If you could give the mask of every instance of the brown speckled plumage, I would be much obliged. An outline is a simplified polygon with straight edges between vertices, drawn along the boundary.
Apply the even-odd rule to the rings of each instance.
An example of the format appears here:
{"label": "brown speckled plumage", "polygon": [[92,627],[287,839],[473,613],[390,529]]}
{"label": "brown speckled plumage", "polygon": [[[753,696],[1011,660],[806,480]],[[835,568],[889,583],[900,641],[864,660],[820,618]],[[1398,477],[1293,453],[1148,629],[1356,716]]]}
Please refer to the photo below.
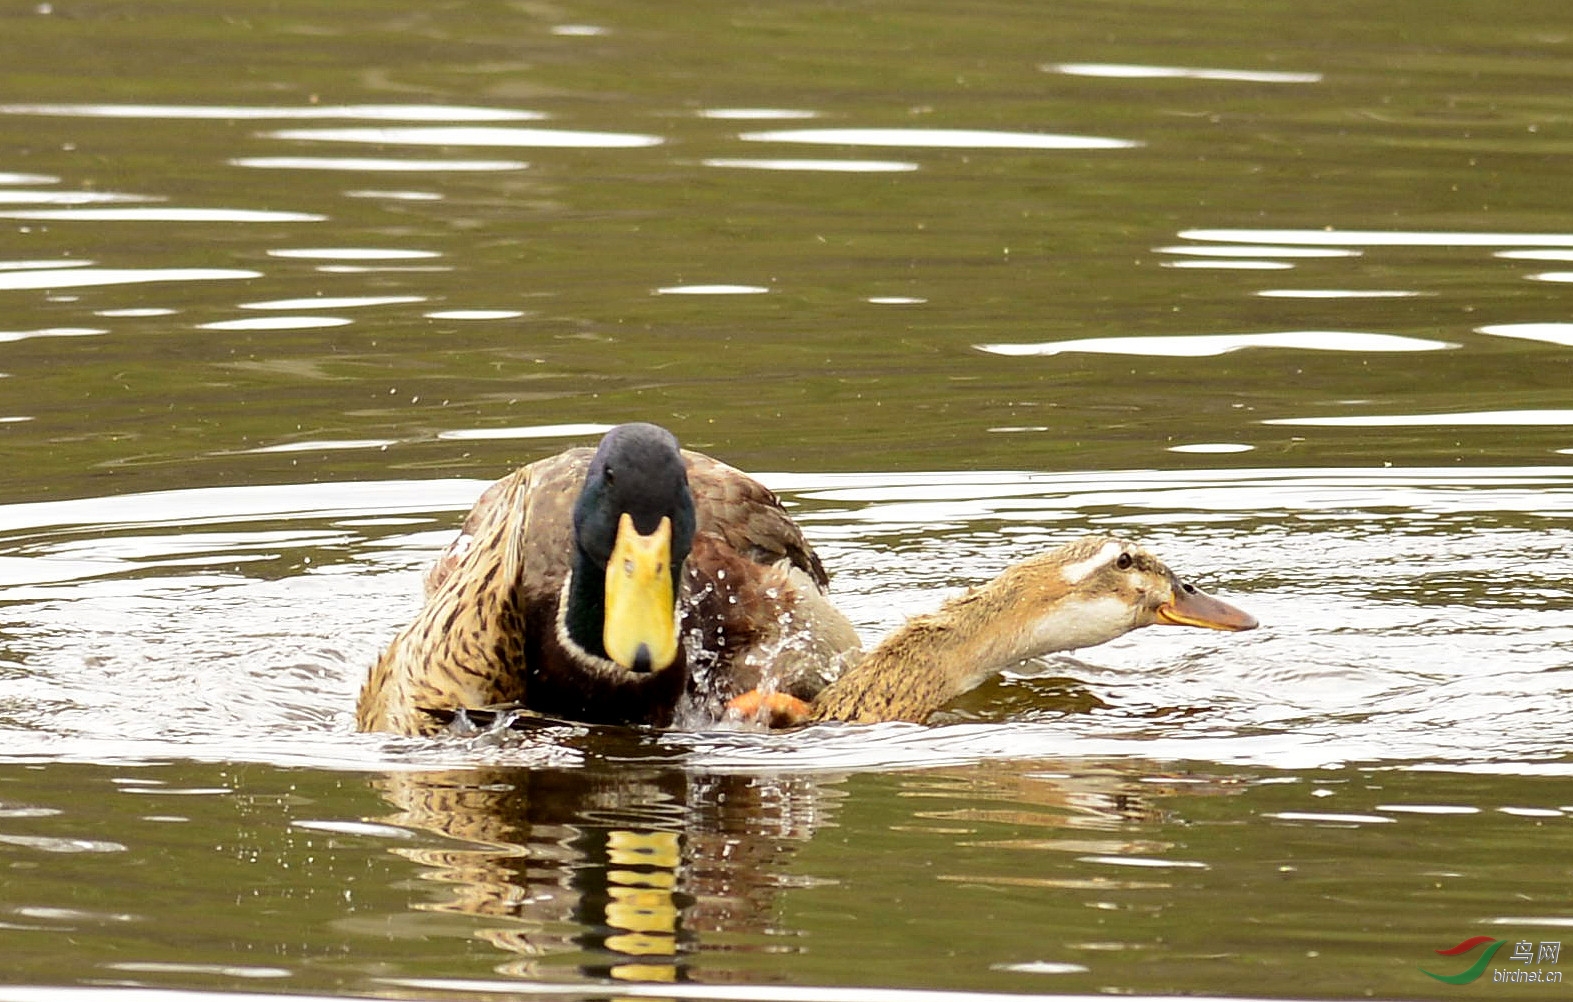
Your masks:
{"label": "brown speckled plumage", "polygon": [[663,671],[636,673],[567,645],[559,629],[559,606],[575,550],[572,513],[594,450],[580,448],[530,464],[486,489],[466,520],[458,540],[443,553],[426,577],[426,603],[412,623],[398,634],[371,672],[357,701],[357,725],[362,729],[428,734],[439,724],[425,709],[479,708],[508,702],[545,714],[588,722],[672,725],[683,711],[702,721],[719,717],[726,700],[759,684],[762,674],[804,678],[802,695],[811,696],[857,644],[856,633],[824,595],[828,579],[822,564],[772,492],[740,472],[700,453],[682,452],[697,517],[696,535],[684,568],[679,598],[683,656]]}

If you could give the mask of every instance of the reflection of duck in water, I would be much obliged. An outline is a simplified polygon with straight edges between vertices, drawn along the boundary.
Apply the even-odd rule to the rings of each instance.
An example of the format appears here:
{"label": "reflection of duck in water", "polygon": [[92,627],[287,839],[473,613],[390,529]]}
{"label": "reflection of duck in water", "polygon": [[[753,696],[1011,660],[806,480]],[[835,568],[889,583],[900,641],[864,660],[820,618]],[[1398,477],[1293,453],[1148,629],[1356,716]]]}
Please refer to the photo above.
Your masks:
{"label": "reflection of duck in water", "polygon": [[808,703],[790,696],[750,694],[733,702],[741,713],[766,712],[777,725],[819,720],[870,722],[901,720],[922,722],[936,710],[999,671],[1032,657],[1101,644],[1145,625],[1166,624],[1234,631],[1253,629],[1258,623],[1252,616],[1185,583],[1156,558],[1134,544],[1116,538],[1091,536],[1013,565],[990,582],[945,603],[937,611],[910,619]]}
{"label": "reflection of duck in water", "polygon": [[[698,453],[681,452],[671,434],[650,424],[613,428],[595,451],[575,449],[530,465],[488,488],[428,577],[426,606],[385,652],[361,692],[357,713],[359,727],[412,733],[435,730],[443,711],[512,703],[539,713],[591,722],[671,725],[685,701],[713,721],[727,702],[734,713],[765,716],[778,724],[817,720],[920,720],[999,669],[1030,657],[1103,643],[1138,627],[1159,623],[1241,631],[1256,626],[1254,618],[1185,584],[1151,555],[1122,540],[1096,536],[1014,565],[992,582],[909,622],[822,692],[823,682],[860,657],[855,631],[826,598],[823,565],[773,494],[746,475]],[[761,680],[787,679],[779,691]]]}
{"label": "reflection of duck in water", "polygon": [[[740,976],[727,963],[741,944],[768,943],[779,920],[779,899],[791,862],[821,823],[834,816],[839,802],[811,778],[700,774],[655,759],[622,760],[565,768],[533,767],[394,772],[370,781],[397,812],[376,820],[438,837],[393,843],[390,850],[424,868],[423,880],[412,882],[409,907],[416,912],[463,916],[470,934],[514,956],[498,973],[557,981],[576,966],[583,976],[637,981],[691,980],[722,981]],[[429,925],[416,919],[414,926],[452,935],[453,925]],[[409,924],[388,915],[392,928]]]}
{"label": "reflection of duck in water", "polygon": [[[1243,791],[1243,783],[1207,785],[1188,773],[1186,785],[1167,791],[1140,762],[993,761],[907,774],[868,775],[849,787],[844,776],[695,772],[679,752],[668,759],[617,754],[564,768],[547,765],[394,772],[369,780],[395,811],[373,820],[433,836],[388,841],[389,851],[420,866],[420,880],[391,879],[403,892],[381,900],[394,910],[356,915],[360,927],[433,940],[465,932],[510,955],[494,968],[501,975],[562,983],[570,976],[635,981],[761,984],[802,971],[794,955],[820,947],[794,944],[826,905],[812,888],[834,885],[858,895],[914,894],[909,871],[869,867],[868,883],[846,883],[846,867],[862,867],[869,832],[880,849],[889,844],[885,824],[926,844],[963,818],[967,834],[951,836],[962,845],[973,844],[980,826],[1016,851],[1160,855],[1170,848],[1157,799]],[[1008,867],[963,868],[933,878],[1006,888],[1058,884]],[[849,799],[880,806],[883,823],[867,828],[843,814]],[[833,843],[805,856],[801,851],[826,825],[838,833]],[[601,732],[591,739],[596,749],[625,736]],[[529,752],[528,739],[511,750]]]}
{"label": "reflection of duck in water", "polygon": [[709,721],[719,717],[723,702],[758,685],[761,672],[798,680],[791,692],[809,699],[859,641],[851,625],[824,595],[828,577],[809,544],[771,492],[748,476],[704,455],[680,450],[672,434],[651,424],[628,424],[609,431],[596,450],[574,449],[529,465],[489,487],[468,516],[459,539],[445,551],[427,577],[427,604],[378,661],[360,694],[356,721],[363,730],[435,731],[438,718],[422,712],[515,703],[538,713],[589,722],[668,726],[676,721],[680,705],[692,705]]}

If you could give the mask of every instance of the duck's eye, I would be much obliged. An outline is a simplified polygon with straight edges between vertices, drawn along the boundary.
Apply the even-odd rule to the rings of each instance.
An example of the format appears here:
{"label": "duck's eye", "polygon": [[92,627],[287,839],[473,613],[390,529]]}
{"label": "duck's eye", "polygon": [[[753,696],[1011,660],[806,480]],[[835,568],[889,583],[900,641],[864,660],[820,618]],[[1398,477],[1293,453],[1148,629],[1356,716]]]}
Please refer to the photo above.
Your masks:
{"label": "duck's eye", "polygon": [[1189,594],[1194,594],[1198,591],[1195,586],[1188,582],[1182,582],[1182,587],[1185,592]]}
{"label": "duck's eye", "polygon": [[603,467],[603,476],[606,483],[611,484],[615,482],[614,470],[609,466]]}
{"label": "duck's eye", "polygon": [[1126,552],[1122,552],[1116,560],[1116,567],[1120,570],[1129,570],[1133,565],[1134,561],[1132,555]]}

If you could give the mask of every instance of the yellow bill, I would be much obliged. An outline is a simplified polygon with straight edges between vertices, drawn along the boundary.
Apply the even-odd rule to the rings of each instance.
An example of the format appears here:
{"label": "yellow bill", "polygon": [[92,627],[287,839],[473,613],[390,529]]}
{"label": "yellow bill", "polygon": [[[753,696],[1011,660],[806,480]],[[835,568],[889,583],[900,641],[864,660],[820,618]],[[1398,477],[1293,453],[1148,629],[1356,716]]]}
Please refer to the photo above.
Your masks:
{"label": "yellow bill", "polygon": [[1177,591],[1175,597],[1157,609],[1157,620],[1159,624],[1197,627],[1228,631],[1242,631],[1256,628],[1258,623],[1255,617],[1240,609],[1198,590]]}
{"label": "yellow bill", "polygon": [[670,665],[677,659],[677,622],[671,562],[672,523],[666,516],[648,536],[639,533],[627,512],[620,516],[617,534],[605,574],[605,618],[603,628],[603,645],[608,658],[633,671],[657,671]]}

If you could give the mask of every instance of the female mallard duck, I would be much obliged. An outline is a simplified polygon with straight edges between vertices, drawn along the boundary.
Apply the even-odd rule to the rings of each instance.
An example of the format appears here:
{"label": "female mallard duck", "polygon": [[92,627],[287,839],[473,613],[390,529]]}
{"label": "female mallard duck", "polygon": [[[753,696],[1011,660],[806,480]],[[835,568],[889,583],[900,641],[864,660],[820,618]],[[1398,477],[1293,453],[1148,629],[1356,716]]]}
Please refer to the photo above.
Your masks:
{"label": "female mallard duck", "polygon": [[509,703],[546,715],[588,722],[671,726],[688,708],[700,722],[719,718],[725,701],[756,688],[763,672],[798,680],[792,694],[810,698],[858,645],[857,633],[824,594],[828,578],[819,559],[773,494],[750,477],[705,455],[681,450],[672,434],[651,424],[627,424],[610,430],[596,449],[574,449],[524,467],[488,488],[467,518],[460,535],[426,576],[426,604],[374,666],[358,698],[357,723],[362,730],[432,733],[453,710]]}
{"label": "female mallard duck", "polygon": [[937,611],[912,618],[808,702],[791,696],[748,693],[732,702],[734,713],[768,717],[774,726],[830,720],[864,723],[887,721],[925,721],[932,713],[997,672],[1029,658],[1101,644],[1140,627],[1161,624],[1239,631],[1256,628],[1256,618],[1183,582],[1159,560],[1131,542],[1095,535],[1012,565],[992,581],[945,603]]}

